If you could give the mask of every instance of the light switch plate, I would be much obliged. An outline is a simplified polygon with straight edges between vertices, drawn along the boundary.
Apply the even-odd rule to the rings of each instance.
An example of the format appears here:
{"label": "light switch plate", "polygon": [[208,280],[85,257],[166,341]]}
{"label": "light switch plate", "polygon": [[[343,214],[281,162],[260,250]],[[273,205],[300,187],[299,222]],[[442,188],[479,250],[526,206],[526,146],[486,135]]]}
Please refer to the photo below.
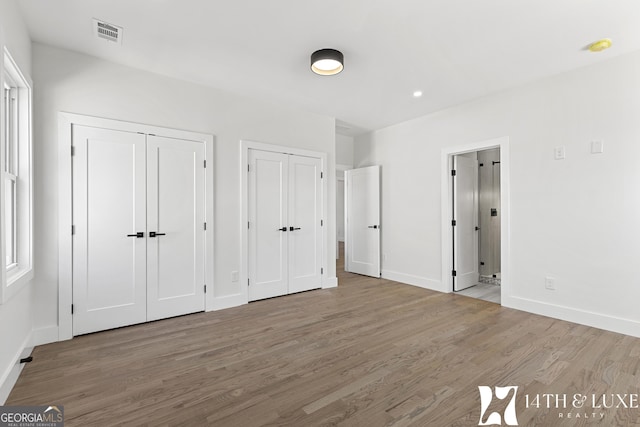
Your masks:
{"label": "light switch plate", "polygon": [[560,160],[565,159],[565,147],[563,146],[559,146],[554,148],[554,156],[555,160]]}

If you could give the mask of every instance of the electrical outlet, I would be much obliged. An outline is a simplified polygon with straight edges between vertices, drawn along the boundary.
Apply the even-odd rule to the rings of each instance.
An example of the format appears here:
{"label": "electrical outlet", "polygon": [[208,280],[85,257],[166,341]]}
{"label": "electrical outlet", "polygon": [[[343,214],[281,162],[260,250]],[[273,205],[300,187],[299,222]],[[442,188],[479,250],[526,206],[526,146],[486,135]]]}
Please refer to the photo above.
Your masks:
{"label": "electrical outlet", "polygon": [[234,282],[238,282],[239,280],[239,272],[237,271],[232,271],[231,274],[231,281]]}
{"label": "electrical outlet", "polygon": [[591,152],[592,154],[596,154],[603,153],[603,141],[601,140],[595,140],[591,142]]}
{"label": "electrical outlet", "polygon": [[555,290],[556,288],[556,279],[552,277],[545,277],[545,288],[548,290]]}

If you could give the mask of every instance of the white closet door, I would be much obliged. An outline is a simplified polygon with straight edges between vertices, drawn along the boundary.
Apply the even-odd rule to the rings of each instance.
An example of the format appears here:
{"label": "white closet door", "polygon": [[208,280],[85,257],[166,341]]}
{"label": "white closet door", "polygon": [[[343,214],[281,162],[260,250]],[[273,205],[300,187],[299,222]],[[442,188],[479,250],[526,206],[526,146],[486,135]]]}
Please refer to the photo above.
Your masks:
{"label": "white closet door", "polygon": [[145,164],[145,136],[140,134],[79,126],[73,126],[73,145],[75,152],[72,162],[73,184],[73,217],[75,232],[73,239],[73,297],[74,311],[73,334],[77,335],[144,322],[146,317],[146,236],[138,238],[135,234],[146,232]]}
{"label": "white closet door", "polygon": [[204,310],[204,273],[205,233],[204,226],[205,198],[204,189],[205,177],[203,144],[195,142],[154,136],[147,136],[147,223],[149,232],[147,242],[148,256],[147,305],[147,321],[155,320]]}
{"label": "white closet door", "polygon": [[285,154],[249,149],[248,207],[249,225],[249,295],[250,301],[288,294],[288,278],[287,263],[289,226],[287,217],[288,195],[286,183],[288,176],[288,156]]}
{"label": "white closet door", "polygon": [[288,259],[289,281],[289,293],[300,292],[321,287],[322,247],[321,205],[322,197],[321,174],[321,159],[289,155],[289,180],[288,184],[289,196],[288,222],[289,226],[288,236],[289,244]]}
{"label": "white closet door", "polygon": [[372,166],[345,171],[346,195],[346,238],[345,242],[346,250],[345,270],[351,272],[380,278],[380,166]]}

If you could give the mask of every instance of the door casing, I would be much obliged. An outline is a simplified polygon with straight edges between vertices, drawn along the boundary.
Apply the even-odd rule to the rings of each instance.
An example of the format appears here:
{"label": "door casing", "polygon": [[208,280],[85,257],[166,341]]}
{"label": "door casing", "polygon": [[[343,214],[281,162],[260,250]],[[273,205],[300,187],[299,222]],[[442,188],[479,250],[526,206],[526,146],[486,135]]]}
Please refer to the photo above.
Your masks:
{"label": "door casing", "polygon": [[205,298],[205,311],[214,310],[216,305],[214,289],[214,199],[213,194],[214,184],[214,136],[212,135],[137,123],[64,112],[58,114],[58,161],[59,165],[58,180],[58,249],[59,253],[58,264],[58,326],[41,332],[39,342],[44,343],[71,339],[73,335],[73,328],[71,307],[73,302],[72,233],[73,220],[72,215],[72,161],[71,152],[73,129],[75,125],[143,133],[147,134],[194,141],[204,144],[207,167],[205,173],[205,219],[207,226],[205,237],[205,283],[209,286]]}
{"label": "door casing", "polygon": [[451,226],[453,199],[451,181],[451,172],[454,155],[495,148],[500,148],[500,172],[501,178],[500,187],[501,199],[500,203],[501,215],[501,305],[506,306],[511,306],[510,297],[510,231],[509,227],[510,213],[510,144],[508,136],[451,147],[446,147],[441,150],[441,279],[443,292],[453,292],[452,270],[453,270]]}
{"label": "door casing", "polygon": [[328,185],[335,185],[335,179],[328,171],[328,157],[327,153],[301,149],[246,140],[241,140],[240,149],[240,162],[241,186],[240,190],[241,210],[241,266],[239,278],[241,285],[241,294],[228,296],[230,307],[239,303],[248,303],[249,299],[248,290],[249,237],[248,228],[248,176],[247,169],[250,149],[290,154],[321,159],[321,169],[323,173],[322,188],[322,218],[324,224],[322,228],[322,267],[324,271],[321,280],[322,289],[337,287],[337,278],[328,275],[329,246],[329,235],[330,231],[335,237],[335,230],[329,221],[328,206]]}

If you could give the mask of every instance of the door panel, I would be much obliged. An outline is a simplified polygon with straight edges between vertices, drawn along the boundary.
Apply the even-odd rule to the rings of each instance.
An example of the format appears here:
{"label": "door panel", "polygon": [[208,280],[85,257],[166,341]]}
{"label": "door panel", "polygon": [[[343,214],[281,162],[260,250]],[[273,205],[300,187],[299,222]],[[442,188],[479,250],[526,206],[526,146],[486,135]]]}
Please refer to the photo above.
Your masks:
{"label": "door panel", "polygon": [[289,155],[289,173],[288,186],[289,190],[288,241],[289,246],[288,255],[289,285],[288,293],[304,291],[321,287],[322,245],[321,236],[322,232],[321,223],[321,203],[322,189],[320,176],[321,170],[321,159]]}
{"label": "door panel", "polygon": [[475,285],[479,278],[478,247],[478,232],[475,228],[478,224],[477,199],[477,186],[478,179],[477,160],[472,158],[460,155],[453,158],[456,174],[453,178],[454,206],[453,211],[456,224],[453,228],[454,248],[454,269],[456,273],[454,280],[454,291],[459,291]]}
{"label": "door panel", "polygon": [[286,182],[288,177],[288,156],[284,154],[250,149],[249,154],[250,169],[248,187],[248,195],[249,199],[248,212],[250,225],[249,230],[249,301],[288,294],[288,285],[287,281],[288,227],[287,209],[288,203]]}
{"label": "door panel", "polygon": [[75,154],[72,164],[73,184],[73,215],[75,230],[73,241],[73,291],[74,311],[73,334],[78,335],[142,322],[146,320],[146,246],[144,238],[128,237],[127,235],[145,231],[146,227],[144,170],[145,166],[145,136],[140,134],[78,126],[73,127],[73,143]]}
{"label": "door panel", "polygon": [[[147,317],[150,321],[204,310],[204,168],[204,145],[196,142],[153,136],[147,136],[147,193],[148,225],[149,235],[147,244],[148,254],[148,308]],[[162,233],[154,238],[150,232]]]}
{"label": "door panel", "polygon": [[351,272],[380,278],[380,166],[375,166],[345,171],[346,195],[346,238],[345,242],[346,250],[345,270]]}

